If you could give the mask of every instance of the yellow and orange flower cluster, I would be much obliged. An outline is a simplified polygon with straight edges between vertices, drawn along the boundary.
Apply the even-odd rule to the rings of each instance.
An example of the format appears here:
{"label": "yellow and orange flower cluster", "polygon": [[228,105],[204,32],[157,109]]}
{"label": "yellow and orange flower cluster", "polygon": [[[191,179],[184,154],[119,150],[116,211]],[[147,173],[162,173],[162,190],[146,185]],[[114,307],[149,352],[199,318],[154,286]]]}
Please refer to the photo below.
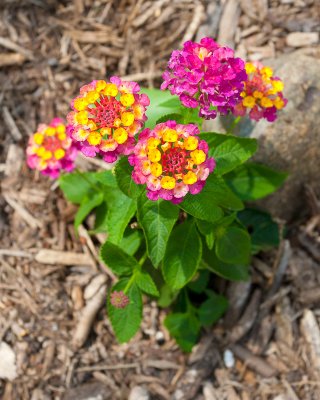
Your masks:
{"label": "yellow and orange flower cluster", "polygon": [[134,136],[141,128],[145,120],[147,119],[145,114],[146,108],[149,104],[149,98],[143,94],[138,94],[140,88],[138,84],[134,82],[126,82],[117,77],[112,77],[109,83],[103,80],[93,81],[80,89],[80,95],[71,102],[72,111],[68,114],[67,119],[70,126],[70,133],[73,139],[81,144],[81,151],[87,156],[92,157],[99,153],[102,155],[104,160],[108,162],[113,162],[117,159],[119,154],[129,154],[135,143]]}
{"label": "yellow and orange flower cluster", "polygon": [[51,121],[49,125],[40,124],[36,133],[32,136],[30,138],[27,149],[27,161],[30,168],[40,170],[44,175],[48,175],[52,178],[58,177],[61,170],[70,171],[74,168],[74,161],[78,151],[70,138],[66,135],[66,128],[62,121],[58,118],[56,118]]}
{"label": "yellow and orange flower cluster", "polygon": [[202,189],[209,174],[214,169],[215,163],[213,158],[208,158],[208,146],[206,142],[198,138],[199,130],[194,124],[184,125],[178,124],[174,121],[169,121],[156,125],[152,131],[146,129],[141,133],[133,154],[129,156],[129,161],[134,167],[132,178],[138,184],[146,184],[147,188],[147,195],[149,199],[154,200],[161,198],[171,201],[176,204],[182,201],[184,196],[189,192],[193,194],[199,193]]}
{"label": "yellow and orange flower cluster", "polygon": [[248,77],[244,84],[244,89],[241,94],[242,100],[234,109],[234,114],[240,116],[244,116],[249,109],[250,118],[257,121],[265,117],[269,122],[273,122],[277,117],[277,111],[285,107],[287,102],[282,93],[284,86],[283,82],[277,77],[273,77],[273,70],[269,67],[264,66],[260,63],[252,63],[248,62],[245,67]]}

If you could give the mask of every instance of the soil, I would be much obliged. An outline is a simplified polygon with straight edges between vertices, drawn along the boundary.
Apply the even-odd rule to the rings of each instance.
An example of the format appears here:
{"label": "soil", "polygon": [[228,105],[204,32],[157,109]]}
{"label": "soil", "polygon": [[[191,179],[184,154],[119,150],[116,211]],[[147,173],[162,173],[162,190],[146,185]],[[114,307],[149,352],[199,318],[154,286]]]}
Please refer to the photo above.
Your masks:
{"label": "soil", "polygon": [[[214,328],[204,331],[199,344],[191,354],[183,354],[163,326],[163,320],[168,310],[158,309],[155,303],[146,301],[142,329],[129,344],[117,345],[103,305],[106,291],[113,279],[96,259],[101,236],[88,237],[89,217],[77,238],[72,223],[77,208],[65,201],[55,182],[27,169],[24,154],[26,143],[40,121],[47,122],[54,116],[65,117],[70,101],[83,83],[115,74],[150,87],[159,85],[161,76],[172,50],[188,39],[209,35],[235,48],[239,56],[252,60],[262,60],[294,51],[298,47],[306,54],[319,58],[319,5],[314,0],[233,0],[219,1],[159,0],[155,1],[105,0],[44,1],[38,0],[2,0],[0,12],[0,97],[2,122],[0,126],[0,171],[1,177],[0,218],[0,377],[0,396],[2,400],[83,399],[111,399],[270,400],[320,400],[320,237],[320,204],[311,187],[304,189],[307,218],[296,221],[288,227],[288,238],[282,241],[278,249],[257,255],[252,261],[250,282],[230,283],[217,282],[220,293],[226,293],[231,304],[228,313]],[[101,169],[104,163],[79,159],[81,169]],[[88,304],[95,313],[84,318]]]}

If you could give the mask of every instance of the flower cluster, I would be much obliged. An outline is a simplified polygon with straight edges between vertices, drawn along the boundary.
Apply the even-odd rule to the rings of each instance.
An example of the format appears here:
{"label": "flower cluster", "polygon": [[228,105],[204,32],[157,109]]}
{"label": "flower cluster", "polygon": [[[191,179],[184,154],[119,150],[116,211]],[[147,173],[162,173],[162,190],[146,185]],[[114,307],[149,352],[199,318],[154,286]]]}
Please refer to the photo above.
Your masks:
{"label": "flower cluster", "polygon": [[160,198],[171,201],[176,204],[181,202],[187,193],[196,194],[201,191],[210,172],[212,172],[215,166],[215,162],[213,158],[208,158],[208,146],[206,142],[198,138],[199,130],[195,125],[191,124],[186,125],[178,124],[174,121],[166,121],[168,122],[157,124],[153,130],[146,129],[141,133],[133,154],[129,156],[129,163],[135,167],[132,174],[133,180],[138,184],[146,184],[147,190],[147,195],[150,200],[156,200]]}
{"label": "flower cluster", "polygon": [[55,118],[48,124],[50,125],[40,124],[36,133],[30,137],[27,149],[27,163],[30,168],[39,170],[43,175],[48,175],[52,178],[57,178],[62,170],[69,172],[74,169],[74,161],[77,155],[78,151],[76,147],[66,133],[66,128],[61,119]]}
{"label": "flower cluster", "polygon": [[110,296],[110,303],[116,308],[125,308],[130,302],[130,300],[126,294],[122,291],[113,291]]}
{"label": "flower cluster", "polygon": [[287,102],[282,93],[284,86],[283,82],[277,77],[273,77],[273,70],[269,67],[263,66],[260,62],[254,63],[246,63],[246,69],[248,76],[247,80],[244,83],[244,89],[241,95],[242,99],[234,109],[234,114],[240,116],[244,116],[249,109],[249,117],[253,120],[257,121],[264,117],[267,121],[272,122],[277,119],[277,111],[285,107]]}
{"label": "flower cluster", "polygon": [[67,119],[70,125],[69,129],[69,133],[73,140],[81,143],[81,150],[86,156],[93,157],[97,154],[101,154],[106,162],[115,162],[119,154],[128,154],[131,152],[135,142],[134,136],[142,127],[146,118],[145,112],[146,108],[149,104],[149,98],[143,94],[138,94],[140,88],[138,84],[134,82],[126,82],[117,77],[111,77],[110,83],[103,80],[93,81],[80,89],[80,95],[75,98],[71,103],[72,111],[68,114]]}
{"label": "flower cluster", "polygon": [[189,41],[185,42],[182,50],[174,50],[169,61],[167,70],[163,75],[164,83],[161,85],[161,89],[169,88],[170,92],[179,96],[180,100],[184,106],[193,108],[200,107],[199,116],[208,119],[212,119],[216,117],[218,112],[222,114],[226,114],[233,109],[240,99],[240,95],[244,86],[243,82],[246,78],[245,64],[242,59],[234,57],[234,51],[227,47],[221,47],[211,38],[202,38],[200,43]]}

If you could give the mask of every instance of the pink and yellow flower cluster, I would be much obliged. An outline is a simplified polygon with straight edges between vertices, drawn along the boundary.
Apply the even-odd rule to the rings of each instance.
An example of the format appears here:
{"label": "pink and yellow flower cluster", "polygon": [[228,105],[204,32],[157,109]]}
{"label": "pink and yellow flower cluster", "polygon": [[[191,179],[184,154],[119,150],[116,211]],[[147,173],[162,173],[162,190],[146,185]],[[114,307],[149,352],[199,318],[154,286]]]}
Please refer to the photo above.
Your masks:
{"label": "pink and yellow flower cluster", "polygon": [[52,178],[57,178],[62,170],[69,172],[74,168],[74,161],[78,152],[76,147],[66,133],[66,128],[61,119],[56,118],[51,121],[49,125],[41,124],[38,127],[37,132],[30,137],[26,152],[27,152],[27,163],[30,168],[39,170],[43,175],[48,175]]}
{"label": "pink and yellow flower cluster", "polygon": [[241,93],[242,99],[234,109],[234,115],[243,116],[249,111],[249,117],[252,119],[257,121],[263,118],[267,119],[270,123],[277,119],[277,111],[280,110],[286,106],[287,102],[282,93],[284,85],[280,78],[273,76],[273,70],[269,67],[264,66],[258,62],[252,63],[248,62],[246,65],[246,70],[248,77],[244,84],[244,89]]}
{"label": "pink and yellow flower cluster", "polygon": [[67,115],[67,120],[70,125],[68,129],[69,133],[73,140],[81,143],[81,150],[86,156],[93,157],[97,154],[101,154],[103,158],[106,162],[114,162],[120,154],[130,154],[135,143],[134,136],[140,131],[146,119],[145,111],[149,103],[149,98],[144,94],[139,94],[140,88],[138,84],[134,82],[126,82],[117,77],[111,77],[109,82],[102,80],[96,80],[84,86],[80,90],[80,95],[75,98],[71,103],[72,111]]}
{"label": "pink and yellow flower cluster", "polygon": [[186,125],[178,124],[174,121],[166,121],[168,122],[157,124],[153,130],[146,129],[140,134],[138,142],[134,149],[134,153],[129,156],[129,161],[134,167],[132,175],[133,180],[138,184],[146,184],[147,190],[147,195],[150,200],[156,200],[160,198],[171,201],[176,204],[181,202],[187,193],[196,194],[201,191],[210,172],[212,172],[215,166],[215,162],[213,158],[208,158],[208,146],[206,142],[198,137],[199,131],[196,125],[190,124]]}

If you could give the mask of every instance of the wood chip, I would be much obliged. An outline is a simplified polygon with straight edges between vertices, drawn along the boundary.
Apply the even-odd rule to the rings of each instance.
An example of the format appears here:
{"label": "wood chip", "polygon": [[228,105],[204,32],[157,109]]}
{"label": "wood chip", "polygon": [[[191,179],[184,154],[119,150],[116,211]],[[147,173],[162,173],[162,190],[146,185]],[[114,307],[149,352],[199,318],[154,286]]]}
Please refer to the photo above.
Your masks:
{"label": "wood chip", "polygon": [[5,193],[3,193],[3,196],[6,201],[20,216],[30,227],[34,229],[43,227],[42,226],[42,222],[37,219],[30,214],[20,203],[13,199],[8,195]]}
{"label": "wood chip", "polygon": [[36,254],[35,259],[38,262],[44,264],[69,266],[76,265],[92,266],[92,258],[88,254],[71,252],[57,251],[56,250],[42,249]]}
{"label": "wood chip", "polygon": [[7,127],[9,132],[16,141],[20,141],[22,139],[22,135],[17,126],[9,111],[7,107],[4,106],[3,109],[3,115],[4,121]]}
{"label": "wood chip", "polygon": [[235,36],[236,28],[238,24],[238,21],[240,14],[239,0],[227,0],[220,20],[219,29],[219,33],[217,42],[221,45],[225,46],[234,47],[234,40]]}
{"label": "wood chip", "polygon": [[18,64],[19,65],[23,63],[26,59],[26,58],[23,54],[15,53],[0,53],[0,68],[5,66],[14,65]]}
{"label": "wood chip", "polygon": [[292,32],[287,35],[286,40],[287,45],[291,47],[302,47],[311,45],[315,44],[319,42],[319,33],[317,32]]}
{"label": "wood chip", "polygon": [[300,326],[302,334],[307,344],[308,348],[308,354],[310,362],[310,370],[315,379],[320,380],[320,330],[316,318],[314,314],[311,310],[305,310],[302,317]]}
{"label": "wood chip", "polygon": [[13,177],[14,176],[19,176],[22,165],[24,156],[24,153],[21,147],[13,143],[9,145],[6,161],[5,175]]}
{"label": "wood chip", "polygon": [[21,54],[27,58],[27,59],[32,60],[34,59],[32,52],[18,45],[9,39],[8,38],[0,37],[0,46],[7,48],[7,49],[12,50],[16,52]]}

